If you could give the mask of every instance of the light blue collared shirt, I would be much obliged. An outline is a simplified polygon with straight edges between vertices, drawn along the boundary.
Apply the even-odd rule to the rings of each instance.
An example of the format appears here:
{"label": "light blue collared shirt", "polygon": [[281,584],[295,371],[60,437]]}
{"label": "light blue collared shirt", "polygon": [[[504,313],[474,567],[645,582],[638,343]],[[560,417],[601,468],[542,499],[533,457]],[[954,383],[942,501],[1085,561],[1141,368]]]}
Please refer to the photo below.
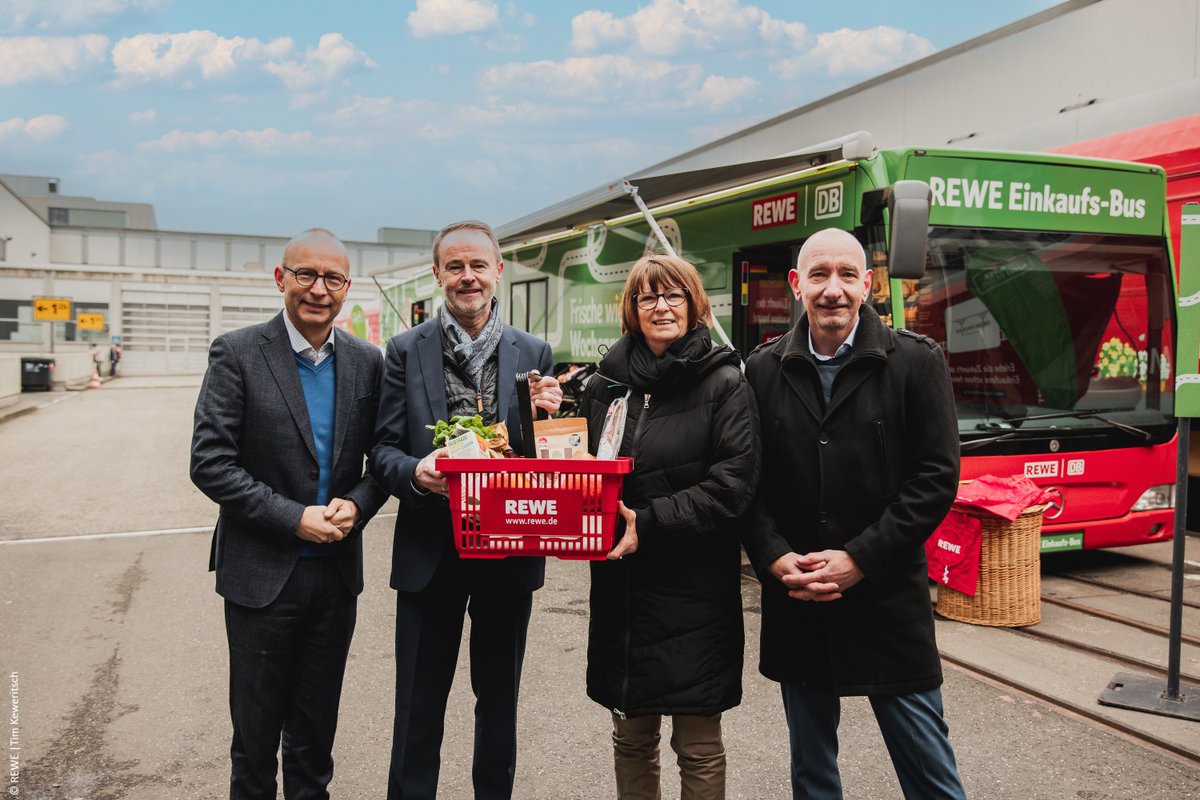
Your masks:
{"label": "light blue collared shirt", "polygon": [[291,346],[294,352],[316,365],[320,365],[322,361],[333,353],[335,340],[332,326],[327,339],[319,350],[313,348],[307,340],[293,324],[285,310],[283,317],[284,323],[287,330]]}

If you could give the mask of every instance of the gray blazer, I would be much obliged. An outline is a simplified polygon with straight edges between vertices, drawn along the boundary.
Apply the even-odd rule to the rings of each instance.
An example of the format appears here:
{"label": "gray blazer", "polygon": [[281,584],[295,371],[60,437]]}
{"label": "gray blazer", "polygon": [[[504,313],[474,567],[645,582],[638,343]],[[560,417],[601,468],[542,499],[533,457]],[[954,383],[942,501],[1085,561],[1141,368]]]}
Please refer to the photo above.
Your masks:
{"label": "gray blazer", "polygon": [[[196,403],[190,474],[195,485],[220,506],[208,568],[216,571],[216,591],[231,602],[254,608],[265,607],[277,597],[298,561],[302,541],[295,534],[305,506],[315,504],[319,473],[315,446],[294,354],[281,313],[268,322],[239,329],[218,337],[210,348],[209,365]],[[336,386],[332,496],[352,499],[362,513],[357,528],[336,547],[339,569],[350,591],[357,595],[363,587],[361,530],[387,497],[363,466],[374,436],[382,358],[378,349],[340,330],[335,330]]]}

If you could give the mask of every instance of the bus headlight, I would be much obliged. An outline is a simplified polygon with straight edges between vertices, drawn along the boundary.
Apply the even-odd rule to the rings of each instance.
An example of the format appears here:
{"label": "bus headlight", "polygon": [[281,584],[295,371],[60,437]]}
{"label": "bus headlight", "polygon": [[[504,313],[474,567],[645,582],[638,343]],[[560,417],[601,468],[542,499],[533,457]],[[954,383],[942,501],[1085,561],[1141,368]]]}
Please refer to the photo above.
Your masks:
{"label": "bus headlight", "polygon": [[1174,500],[1175,484],[1165,484],[1151,487],[1145,491],[1133,505],[1131,511],[1135,512],[1168,509],[1174,508]]}

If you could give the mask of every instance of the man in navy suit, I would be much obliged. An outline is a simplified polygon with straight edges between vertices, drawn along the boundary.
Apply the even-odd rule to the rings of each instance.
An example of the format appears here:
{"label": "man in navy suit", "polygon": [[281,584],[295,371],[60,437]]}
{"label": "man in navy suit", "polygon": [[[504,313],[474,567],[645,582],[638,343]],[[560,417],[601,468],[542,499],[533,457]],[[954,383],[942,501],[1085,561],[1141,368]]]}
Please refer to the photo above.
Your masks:
{"label": "man in navy suit", "polygon": [[274,277],[284,301],[285,311],[267,322],[221,335],[211,345],[209,365],[196,405],[190,472],[193,482],[220,507],[208,568],[216,571],[216,590],[224,599],[230,665],[230,705],[233,728],[231,798],[276,799],[277,752],[282,741],[284,796],[290,800],[325,799],[333,771],[332,751],[345,663],[356,620],[357,595],[363,590],[362,529],[387,497],[363,467],[373,439],[382,359],[378,349],[332,326],[349,288],[349,262],[343,246],[328,230],[312,229],[289,241]]}
{"label": "man in navy suit", "polygon": [[[522,557],[497,560],[460,559],[453,543],[445,477],[434,464],[447,450],[432,448],[432,432],[424,427],[451,416],[481,414],[487,424],[505,420],[514,449],[521,452],[515,373],[537,369],[545,376],[553,366],[549,344],[502,322],[495,292],[504,267],[493,231],[483,222],[467,221],[446,226],[433,243],[433,274],[446,299],[437,317],[392,338],[387,345],[376,442],[371,458],[372,472],[383,488],[401,500],[394,535],[391,587],[397,591],[395,720],[388,790],[389,800],[436,797],[446,705],[456,665],[466,611],[471,617],[470,650],[471,684],[476,697],[473,784],[477,799],[511,798],[516,762],[516,718],[519,683],[534,590],[544,581],[544,559]],[[556,379],[548,375],[532,388],[533,405],[554,413],[563,395]]]}

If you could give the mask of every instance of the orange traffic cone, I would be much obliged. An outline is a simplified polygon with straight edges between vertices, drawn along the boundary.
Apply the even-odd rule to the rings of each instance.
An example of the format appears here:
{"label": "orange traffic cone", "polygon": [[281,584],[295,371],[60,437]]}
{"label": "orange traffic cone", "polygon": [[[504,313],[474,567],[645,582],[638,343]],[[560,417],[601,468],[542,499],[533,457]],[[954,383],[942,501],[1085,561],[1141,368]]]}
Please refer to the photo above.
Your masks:
{"label": "orange traffic cone", "polygon": [[97,371],[93,369],[93,372],[90,383],[90,388],[101,388],[101,383],[99,375]]}

